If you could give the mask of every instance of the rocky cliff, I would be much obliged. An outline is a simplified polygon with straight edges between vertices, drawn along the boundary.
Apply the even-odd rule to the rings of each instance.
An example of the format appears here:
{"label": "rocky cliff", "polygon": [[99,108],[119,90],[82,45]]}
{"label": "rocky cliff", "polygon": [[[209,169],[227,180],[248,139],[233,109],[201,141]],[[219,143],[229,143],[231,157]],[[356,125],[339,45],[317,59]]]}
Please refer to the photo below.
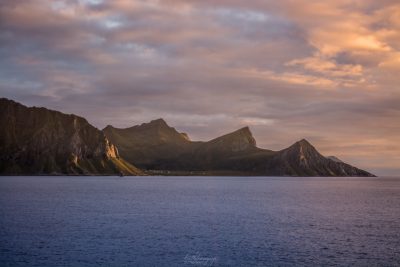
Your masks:
{"label": "rocky cliff", "polygon": [[121,158],[118,153],[118,149],[110,142],[103,133],[91,125],[83,118],[73,115],[69,115],[43,108],[29,108],[13,101],[2,98],[0,102],[0,154],[0,174],[7,174],[82,174],[86,175],[97,174],[116,174],[123,173],[129,175],[140,174],[139,170]]}

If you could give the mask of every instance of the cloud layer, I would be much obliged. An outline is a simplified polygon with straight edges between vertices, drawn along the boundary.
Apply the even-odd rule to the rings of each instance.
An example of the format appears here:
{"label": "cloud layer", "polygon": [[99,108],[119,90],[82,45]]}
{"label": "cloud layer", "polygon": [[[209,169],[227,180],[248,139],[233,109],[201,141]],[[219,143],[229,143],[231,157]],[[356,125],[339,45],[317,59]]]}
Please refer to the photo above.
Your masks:
{"label": "cloud layer", "polygon": [[6,0],[0,3],[0,92],[2,96],[14,99],[28,105],[44,106],[84,116],[99,129],[110,123],[117,127],[125,127],[162,117],[178,129],[189,133],[193,139],[205,140],[246,125],[251,127],[260,146],[278,150],[302,138],[308,138],[324,155],[335,155],[352,164],[380,174],[393,174],[400,171],[400,75],[400,5],[398,1],[349,0],[321,1],[296,0],[272,1],[259,0],[249,1],[189,1],[185,0],[143,1],[120,0],[108,1],[94,0],[38,1]]}

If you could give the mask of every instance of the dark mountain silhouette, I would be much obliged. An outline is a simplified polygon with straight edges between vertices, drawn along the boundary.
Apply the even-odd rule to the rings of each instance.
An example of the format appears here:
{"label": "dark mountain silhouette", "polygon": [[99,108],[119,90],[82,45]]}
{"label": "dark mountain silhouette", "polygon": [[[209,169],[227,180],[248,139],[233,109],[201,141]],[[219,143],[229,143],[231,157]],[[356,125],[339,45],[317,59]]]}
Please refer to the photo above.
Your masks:
{"label": "dark mountain silhouette", "polygon": [[74,115],[69,115],[43,108],[29,108],[13,101],[1,97],[0,102],[0,174],[7,175],[17,174],[21,175],[64,174],[82,174],[86,175],[99,174],[120,174],[133,175],[143,173],[120,157],[117,149],[105,136],[103,132],[90,125],[85,119]]}
{"label": "dark mountain silhouette", "polygon": [[[119,129],[108,125],[102,132],[90,125],[84,118],[42,108],[33,107],[29,108],[13,101],[0,98],[0,175],[43,175],[48,174],[101,175],[121,174],[134,175],[145,174],[214,175],[262,175],[285,176],[374,176],[369,173],[347,164],[334,157],[323,157],[309,142],[304,139],[281,151],[275,151],[258,148],[250,129],[246,127],[206,142],[191,141],[187,133],[182,133],[171,127],[162,119],[155,120],[125,129]],[[141,168],[143,172],[134,166]]]}
{"label": "dark mountain silhouette", "polygon": [[374,176],[369,173],[337,160],[322,156],[309,142],[304,139],[281,151],[274,151],[258,148],[249,128],[245,127],[207,142],[193,142],[173,128],[168,126],[164,120],[159,119],[140,125],[125,129],[118,129],[108,125],[104,130],[105,135],[120,149],[120,154],[130,162],[145,170],[151,170],[156,173],[191,174],[189,173],[200,174],[263,175],[290,176]]}

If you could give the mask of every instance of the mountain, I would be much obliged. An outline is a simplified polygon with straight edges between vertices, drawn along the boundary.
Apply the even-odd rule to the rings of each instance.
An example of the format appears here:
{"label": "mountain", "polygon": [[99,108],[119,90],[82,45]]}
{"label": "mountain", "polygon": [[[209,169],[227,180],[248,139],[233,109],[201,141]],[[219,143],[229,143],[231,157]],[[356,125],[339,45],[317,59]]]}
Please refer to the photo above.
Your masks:
{"label": "mountain", "polygon": [[256,149],[256,141],[252,135],[251,130],[247,127],[245,127],[233,132],[214,139],[208,142],[205,142],[201,147],[200,151],[207,153],[208,152],[213,152],[218,154],[233,153],[246,151],[250,151]]}
{"label": "mountain", "polygon": [[95,175],[104,174],[108,175],[123,173],[127,175],[141,174],[142,172],[119,156],[118,149],[106,137],[103,132],[90,125],[84,118],[46,109],[47,108],[28,107],[1,97],[0,102],[0,155],[0,174],[7,175],[35,175],[52,174]]}
{"label": "mountain", "polygon": [[108,126],[103,130],[105,134],[119,149],[122,157],[126,158],[129,162],[134,163],[139,167],[152,173],[193,174],[248,175],[289,176],[374,176],[369,173],[337,160],[322,155],[307,141],[303,139],[289,147],[280,151],[273,151],[256,147],[256,142],[249,128],[245,127],[207,142],[194,142],[173,128],[168,126],[164,120],[159,119],[154,121],[125,129],[120,129]]}
{"label": "mountain", "polygon": [[284,175],[311,176],[373,176],[372,174],[344,163],[336,161],[322,155],[306,140],[302,139],[289,147],[276,153],[267,163],[266,168],[270,175],[275,175],[279,176]]}
{"label": "mountain", "polygon": [[101,131],[89,124],[84,118],[42,108],[24,106],[11,100],[0,98],[0,165],[0,175],[110,175],[114,174],[139,175],[145,174],[208,175],[256,175],[279,176],[373,176],[372,174],[349,165],[332,156],[324,158],[308,141],[303,139],[280,151],[275,151],[259,148],[249,128],[245,127],[206,142],[192,141],[186,133],[181,133],[161,119],[124,129],[116,128],[110,125]]}
{"label": "mountain", "polygon": [[174,128],[168,126],[166,122],[162,119],[158,119],[150,122],[124,129],[115,128],[109,125],[103,131],[109,140],[117,145],[122,157],[123,157],[130,162],[135,162],[136,166],[147,167],[152,166],[155,162],[177,157],[177,156],[183,154],[191,146],[192,142],[189,141],[188,135],[177,132]]}
{"label": "mountain", "polygon": [[[189,151],[179,157],[174,159],[173,161],[180,163],[179,169],[201,171],[210,170],[228,172],[241,172],[246,173],[253,172],[253,167],[249,165],[257,163],[257,157],[261,155],[270,155],[272,151],[261,149],[256,146],[256,141],[248,127],[244,127],[231,133],[219,137],[206,142],[198,142],[194,143]],[[173,166],[173,164],[168,165]]]}

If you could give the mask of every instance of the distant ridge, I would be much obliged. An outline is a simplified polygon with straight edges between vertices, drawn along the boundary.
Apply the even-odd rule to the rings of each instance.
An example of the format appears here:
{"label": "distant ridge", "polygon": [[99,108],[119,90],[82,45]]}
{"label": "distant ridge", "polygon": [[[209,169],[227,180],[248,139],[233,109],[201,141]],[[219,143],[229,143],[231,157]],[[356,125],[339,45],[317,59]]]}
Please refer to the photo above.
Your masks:
{"label": "distant ridge", "polygon": [[163,173],[211,175],[215,174],[224,175],[257,175],[290,176],[373,176],[372,174],[332,158],[323,156],[304,138],[287,148],[280,151],[275,151],[259,148],[248,126],[206,142],[193,142],[171,127],[161,118],[150,122],[124,129],[119,129],[107,126],[103,131],[110,140],[117,145],[122,156],[146,171],[158,171],[155,173]]}

